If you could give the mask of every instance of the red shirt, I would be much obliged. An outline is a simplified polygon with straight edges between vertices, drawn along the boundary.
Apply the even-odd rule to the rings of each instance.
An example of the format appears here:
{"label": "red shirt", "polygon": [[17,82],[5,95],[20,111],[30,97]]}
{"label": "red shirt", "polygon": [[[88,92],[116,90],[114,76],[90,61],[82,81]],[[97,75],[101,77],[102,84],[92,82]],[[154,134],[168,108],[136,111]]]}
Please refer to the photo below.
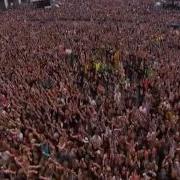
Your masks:
{"label": "red shirt", "polygon": [[147,90],[149,86],[150,82],[148,79],[144,79],[142,82],[144,89]]}

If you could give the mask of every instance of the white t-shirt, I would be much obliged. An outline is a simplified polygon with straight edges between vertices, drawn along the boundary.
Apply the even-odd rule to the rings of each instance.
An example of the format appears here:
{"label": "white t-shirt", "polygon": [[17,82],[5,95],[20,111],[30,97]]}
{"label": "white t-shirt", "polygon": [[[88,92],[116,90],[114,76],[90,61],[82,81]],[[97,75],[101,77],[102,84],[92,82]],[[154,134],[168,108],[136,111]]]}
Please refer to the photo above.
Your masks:
{"label": "white t-shirt", "polygon": [[142,106],[139,107],[140,112],[144,113],[142,114],[147,114],[147,108]]}

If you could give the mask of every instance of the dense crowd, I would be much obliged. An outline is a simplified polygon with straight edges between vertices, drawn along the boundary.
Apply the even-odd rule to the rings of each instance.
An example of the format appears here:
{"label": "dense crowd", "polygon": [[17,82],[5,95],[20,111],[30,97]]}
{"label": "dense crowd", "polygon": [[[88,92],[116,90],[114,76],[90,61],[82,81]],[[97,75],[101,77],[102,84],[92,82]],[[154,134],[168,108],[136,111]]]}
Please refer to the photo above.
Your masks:
{"label": "dense crowd", "polygon": [[26,179],[55,180],[65,179],[72,180],[98,179],[107,180],[138,180],[142,179],[149,180],[153,179],[166,180],[172,179],[179,180],[180,176],[180,84],[180,29],[171,28],[167,25],[177,22],[180,16],[177,11],[158,10],[153,8],[153,1],[133,0],[97,0],[67,0],[59,2],[59,8],[43,9],[21,8],[0,13],[0,179],[11,179],[22,180]]}

